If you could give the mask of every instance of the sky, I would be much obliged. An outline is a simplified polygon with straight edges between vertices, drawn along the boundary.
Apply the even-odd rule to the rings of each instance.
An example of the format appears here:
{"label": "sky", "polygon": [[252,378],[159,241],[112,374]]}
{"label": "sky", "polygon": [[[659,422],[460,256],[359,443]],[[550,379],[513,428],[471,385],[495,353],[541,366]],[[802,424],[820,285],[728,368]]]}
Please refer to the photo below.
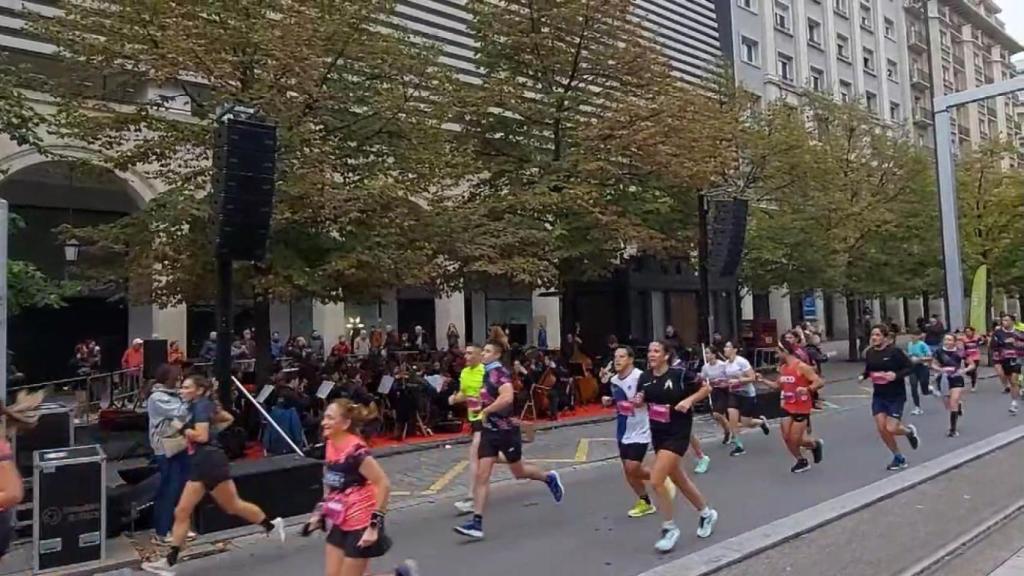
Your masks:
{"label": "sky", "polygon": [[1024,0],[996,0],[996,3],[1004,10],[999,16],[1006,24],[1008,33],[1019,41],[1024,42]]}

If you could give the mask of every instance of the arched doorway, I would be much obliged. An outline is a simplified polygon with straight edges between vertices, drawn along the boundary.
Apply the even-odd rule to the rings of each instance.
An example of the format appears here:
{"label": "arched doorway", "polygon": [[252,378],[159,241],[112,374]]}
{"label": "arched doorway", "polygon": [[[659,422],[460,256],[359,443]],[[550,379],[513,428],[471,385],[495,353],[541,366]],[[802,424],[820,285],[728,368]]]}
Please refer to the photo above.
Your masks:
{"label": "arched doorway", "polygon": [[[9,258],[32,263],[48,276],[55,279],[74,278],[71,263],[66,261],[64,247],[54,230],[62,225],[87,226],[110,223],[141,208],[144,202],[138,192],[127,182],[112,171],[72,161],[49,160],[36,162],[12,171],[0,181],[0,196],[9,202],[11,212],[25,221],[24,229],[10,231]],[[128,335],[128,305],[114,293],[84,292],[67,300],[67,306],[59,309],[25,309],[9,320],[8,345],[14,356],[12,362],[34,382],[63,378],[70,374],[69,364],[76,343],[86,339],[95,339],[103,351],[103,369],[116,369]]]}

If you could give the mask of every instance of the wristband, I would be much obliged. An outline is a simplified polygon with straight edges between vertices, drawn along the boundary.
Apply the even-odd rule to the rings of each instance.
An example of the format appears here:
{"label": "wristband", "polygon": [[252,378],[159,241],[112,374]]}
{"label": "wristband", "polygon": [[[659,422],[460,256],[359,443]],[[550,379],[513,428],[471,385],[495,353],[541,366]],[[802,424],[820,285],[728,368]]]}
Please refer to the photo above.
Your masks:
{"label": "wristband", "polygon": [[374,511],[371,516],[370,525],[371,528],[378,529],[382,527],[384,522],[385,514],[379,511]]}

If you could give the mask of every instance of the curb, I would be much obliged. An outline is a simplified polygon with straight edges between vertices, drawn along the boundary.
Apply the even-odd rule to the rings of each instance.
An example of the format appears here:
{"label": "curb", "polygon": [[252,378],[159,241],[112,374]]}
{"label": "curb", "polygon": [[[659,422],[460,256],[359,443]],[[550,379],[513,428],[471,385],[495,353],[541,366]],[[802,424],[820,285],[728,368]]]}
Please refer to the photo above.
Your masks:
{"label": "curb", "polygon": [[906,471],[837,497],[796,514],[786,517],[645,572],[638,576],[706,576],[747,560],[765,551],[827,525],[960,467],[1024,438],[1024,424],[924,463]]}

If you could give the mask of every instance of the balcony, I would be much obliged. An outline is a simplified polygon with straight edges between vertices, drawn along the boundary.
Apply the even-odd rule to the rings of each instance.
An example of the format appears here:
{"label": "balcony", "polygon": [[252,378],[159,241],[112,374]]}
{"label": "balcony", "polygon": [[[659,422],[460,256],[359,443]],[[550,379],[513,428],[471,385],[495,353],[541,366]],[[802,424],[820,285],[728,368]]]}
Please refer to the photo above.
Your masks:
{"label": "balcony", "polygon": [[908,40],[909,48],[912,52],[921,53],[927,53],[928,49],[927,42],[924,32],[916,28],[910,28],[908,31]]}
{"label": "balcony", "polygon": [[917,105],[913,107],[913,117],[914,123],[920,126],[929,126],[933,124],[933,118],[932,111],[924,105]]}
{"label": "balcony", "polygon": [[917,67],[911,68],[911,85],[915,88],[926,89],[930,87],[930,79],[928,73],[924,70]]}

